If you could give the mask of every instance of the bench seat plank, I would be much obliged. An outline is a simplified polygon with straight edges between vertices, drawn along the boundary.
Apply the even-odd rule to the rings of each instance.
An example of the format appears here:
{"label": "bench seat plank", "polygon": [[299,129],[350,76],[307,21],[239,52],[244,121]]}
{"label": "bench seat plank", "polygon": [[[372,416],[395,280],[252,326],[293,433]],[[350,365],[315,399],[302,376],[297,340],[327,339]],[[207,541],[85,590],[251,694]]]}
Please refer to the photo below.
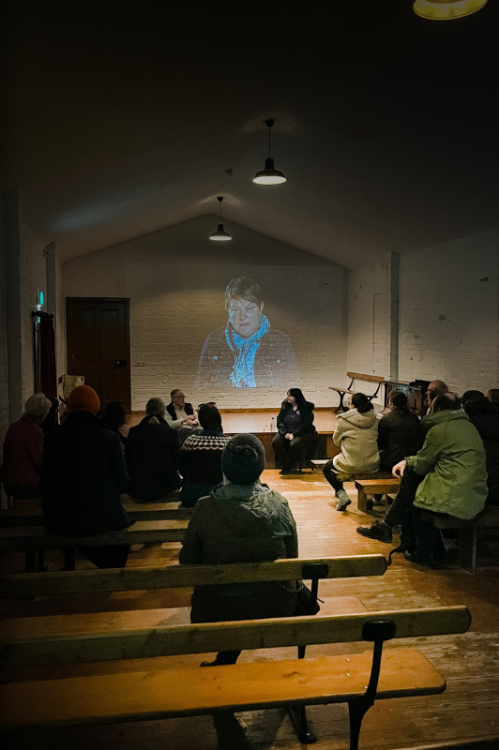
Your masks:
{"label": "bench seat plank", "polygon": [[95,546],[124,545],[142,543],[182,542],[189,522],[186,518],[177,520],[147,521],[139,521],[126,528],[94,535],[89,537],[76,538],[47,533],[43,527],[0,528],[0,550],[18,550],[48,548],[62,548],[84,546]]}
{"label": "bench seat plank", "polygon": [[[0,640],[0,661],[5,667],[91,661],[104,661],[195,653],[209,653],[223,650],[256,649],[303,645],[361,641],[363,624],[371,618],[369,614],[361,613],[327,616],[308,616],[169,627],[161,625],[149,626],[147,612],[136,610],[127,614],[126,623],[122,613],[108,613],[107,622],[95,619],[101,630],[90,631],[87,624],[94,618],[99,618],[98,614],[82,615],[71,621],[71,616],[60,616],[59,623],[68,625],[53,636],[43,634],[37,628],[37,618],[32,618],[16,631],[15,626],[10,632],[7,620],[2,625],[4,636]],[[411,637],[466,632],[471,622],[469,610],[463,606],[376,612],[376,618],[390,619],[396,624],[396,637]],[[20,628],[32,628],[29,635],[19,633]],[[122,628],[124,622],[128,629]]]}
{"label": "bench seat plank", "polygon": [[256,581],[278,581],[302,579],[303,565],[316,564],[327,566],[327,574],[322,578],[336,578],[383,575],[387,564],[383,554],[356,556],[339,556],[334,558],[312,559],[285,559],[268,562],[230,564],[222,566],[196,565],[171,565],[161,568],[130,568],[15,574],[8,574],[0,578],[0,593],[2,597],[36,596],[72,593],[180,588],[206,584],[240,583]]}
{"label": "bench seat plank", "polygon": [[[299,660],[272,661],[224,666],[210,669],[188,668],[173,670],[92,676],[33,682],[23,682],[0,686],[0,704],[3,708],[1,724],[3,731],[20,727],[36,727],[56,725],[76,725],[159,719],[212,713],[229,709],[236,711],[276,708],[281,706],[343,702],[364,694],[371,670],[372,652],[342,656],[328,656]],[[444,691],[446,682],[422,654],[411,649],[396,649],[384,651],[377,698],[437,694]]]}
{"label": "bench seat plank", "polygon": [[[192,516],[193,508],[179,508],[179,503],[172,503],[153,503],[140,505],[132,503],[124,503],[123,507],[130,515],[134,521],[144,521],[188,519]],[[10,509],[0,511],[0,527],[15,528],[29,526],[45,526],[45,520],[42,510],[27,510]]]}

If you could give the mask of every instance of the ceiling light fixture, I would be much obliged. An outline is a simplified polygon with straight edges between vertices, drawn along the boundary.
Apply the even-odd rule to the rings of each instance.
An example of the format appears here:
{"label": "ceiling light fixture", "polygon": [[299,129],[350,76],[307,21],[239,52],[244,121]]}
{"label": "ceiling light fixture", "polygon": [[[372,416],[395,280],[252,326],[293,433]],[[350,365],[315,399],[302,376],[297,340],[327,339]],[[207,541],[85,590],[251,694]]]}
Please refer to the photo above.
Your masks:
{"label": "ceiling light fixture", "polygon": [[264,122],[268,128],[269,154],[265,161],[265,166],[264,170],[257,172],[253,179],[253,183],[264,185],[274,185],[286,182],[286,176],[281,172],[275,169],[274,165],[274,161],[270,156],[270,130],[274,123],[274,119],[269,119]]}
{"label": "ceiling light fixture", "polygon": [[486,4],[487,0],[416,0],[413,7],[416,14],[426,19],[435,20],[451,20],[463,17],[472,14],[479,10]]}
{"label": "ceiling light fixture", "polygon": [[222,217],[222,203],[224,199],[221,195],[217,199],[220,204],[220,221],[217,231],[210,235],[209,239],[215,241],[227,241],[232,240],[232,236],[228,233],[224,231],[223,223],[221,223]]}

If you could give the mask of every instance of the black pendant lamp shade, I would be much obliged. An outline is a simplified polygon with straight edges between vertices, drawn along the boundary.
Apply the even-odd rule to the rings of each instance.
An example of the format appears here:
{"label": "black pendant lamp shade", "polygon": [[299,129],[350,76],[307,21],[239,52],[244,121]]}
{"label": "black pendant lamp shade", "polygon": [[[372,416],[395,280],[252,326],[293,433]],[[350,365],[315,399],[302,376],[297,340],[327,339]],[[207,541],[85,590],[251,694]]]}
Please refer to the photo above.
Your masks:
{"label": "black pendant lamp shade", "polygon": [[[209,239],[215,241],[227,241],[232,240],[232,236],[228,233],[224,231],[223,223],[219,222],[217,231],[210,235]],[[224,197],[220,196],[216,199],[220,202],[220,221],[222,218],[222,206],[223,198]]]}
{"label": "black pendant lamp shade", "polygon": [[270,130],[274,123],[273,118],[265,121],[266,126],[268,127],[269,141],[269,155],[265,162],[265,168],[255,174],[253,181],[254,183],[264,185],[274,185],[286,182],[286,177],[283,172],[275,169],[274,162],[270,155]]}

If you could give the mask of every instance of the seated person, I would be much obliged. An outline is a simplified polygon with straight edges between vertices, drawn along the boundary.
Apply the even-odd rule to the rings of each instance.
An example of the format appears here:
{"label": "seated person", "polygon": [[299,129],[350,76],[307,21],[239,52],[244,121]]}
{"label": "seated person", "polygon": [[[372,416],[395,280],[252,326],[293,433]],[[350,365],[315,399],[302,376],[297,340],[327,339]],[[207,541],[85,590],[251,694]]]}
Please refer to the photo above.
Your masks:
{"label": "seated person", "polygon": [[499,388],[494,388],[496,389],[490,389],[487,394],[487,399],[491,402],[497,404],[499,404]]}
{"label": "seated person", "polygon": [[306,401],[300,388],[291,388],[287,393],[287,398],[281,403],[281,409],[277,418],[277,426],[278,432],[275,436],[272,443],[276,458],[276,463],[281,466],[281,475],[289,474],[292,469],[299,472],[299,469],[293,469],[293,466],[305,452],[314,451],[318,441],[317,433],[313,424],[314,418],[314,403]]}
{"label": "seated person", "polygon": [[419,509],[442,513],[464,519],[472,519],[484,508],[487,492],[486,455],[480,435],[460,406],[459,400],[451,393],[436,397],[432,404],[432,411],[423,418],[423,429],[427,432],[424,444],[418,453],[407,458],[394,466],[392,472],[394,476],[400,476],[402,481],[397,495],[383,522],[378,520],[372,527],[358,527],[356,531],[366,537],[389,543],[392,539],[392,527],[399,524],[403,525],[402,543],[407,559],[430,566],[436,564],[444,551],[439,531],[422,519]]}
{"label": "seated person", "polygon": [[130,485],[129,494],[136,500],[143,502],[153,502],[159,500],[169,493],[180,488],[181,482],[178,472],[180,447],[177,432],[170,427],[165,418],[165,403],[159,398],[151,398],[146,405],[146,416],[138,425],[130,429],[125,450],[125,458],[130,478]]}
{"label": "seated person", "polygon": [[183,444],[180,453],[180,461],[179,468],[182,478],[181,500],[184,506],[193,507],[200,498],[209,494],[215,486],[222,482],[223,478],[221,464],[222,453],[230,439],[223,436],[221,417],[220,413],[216,407],[203,404],[199,408],[199,421],[203,430],[198,433],[190,435]]}
{"label": "seated person", "polygon": [[340,453],[327,463],[323,468],[324,475],[335,491],[335,495],[337,499],[336,510],[343,511],[352,502],[343,487],[343,482],[339,480],[338,474],[375,473],[379,470],[380,460],[377,442],[378,434],[378,425],[372,404],[369,398],[363,393],[355,393],[352,398],[352,409],[339,415],[336,431],[333,436],[333,441],[340,449]]}
{"label": "seated person", "polygon": [[485,398],[484,393],[478,390],[468,390],[461,396],[460,401],[463,408],[464,408],[468,401],[474,400],[476,399]]}
{"label": "seated person", "polygon": [[21,499],[41,497],[41,493],[39,485],[44,441],[45,437],[40,425],[44,421],[52,406],[51,402],[42,392],[29,397],[25,403],[23,416],[17,421],[11,424],[7,431],[3,448],[3,462],[1,470],[1,477],[6,494]]}
{"label": "seated person", "polygon": [[491,402],[483,396],[481,398],[469,400],[465,406],[465,411],[478,432],[483,441],[486,455],[487,480],[488,494],[486,504],[495,506],[499,505],[499,406]]}
{"label": "seated person", "polygon": [[126,413],[124,407],[123,402],[109,402],[105,407],[101,418],[103,423],[113,431],[119,437],[123,453],[125,450],[126,443],[130,428],[126,420]]}
{"label": "seated person", "polygon": [[[42,507],[48,531],[71,537],[85,537],[123,528],[133,523],[121,504],[120,495],[128,490],[128,478],[126,467],[118,438],[96,418],[100,406],[100,400],[96,392],[86,384],[73,389],[67,401],[68,415],[61,426],[46,437],[43,453],[41,478],[42,496]],[[121,545],[114,546],[92,547],[79,546],[80,551],[99,568],[125,567],[129,547]]]}
{"label": "seated person", "polygon": [[185,395],[181,389],[174,389],[171,393],[171,401],[166,408],[165,418],[171,428],[179,430],[183,427],[198,427],[197,415],[191,403],[186,403],[185,399]]}
{"label": "seated person", "polygon": [[378,447],[380,454],[381,470],[391,472],[393,466],[409,455],[414,455],[422,446],[424,438],[419,418],[410,411],[406,394],[399,392],[394,392],[389,396],[391,411],[380,419],[378,426]]}
{"label": "seated person", "polygon": [[[265,467],[265,450],[260,441],[251,434],[240,434],[230,440],[222,454],[222,466],[225,482],[219,486],[207,497],[201,498],[196,505],[188,527],[179,559],[181,564],[199,564],[220,565],[249,562],[265,561],[298,556],[298,545],[295,521],[286,499],[277,492],[260,483],[259,478]],[[192,598],[191,622],[196,623],[293,616],[297,610],[297,582],[257,582],[253,583],[209,586],[196,586]],[[216,661],[205,666],[236,663],[240,651],[219,652]]]}
{"label": "seated person", "polygon": [[442,395],[448,392],[449,388],[445,382],[441,380],[435,380],[430,382],[427,390],[424,401],[424,405],[426,412],[429,412],[431,408],[431,404],[437,396]]}

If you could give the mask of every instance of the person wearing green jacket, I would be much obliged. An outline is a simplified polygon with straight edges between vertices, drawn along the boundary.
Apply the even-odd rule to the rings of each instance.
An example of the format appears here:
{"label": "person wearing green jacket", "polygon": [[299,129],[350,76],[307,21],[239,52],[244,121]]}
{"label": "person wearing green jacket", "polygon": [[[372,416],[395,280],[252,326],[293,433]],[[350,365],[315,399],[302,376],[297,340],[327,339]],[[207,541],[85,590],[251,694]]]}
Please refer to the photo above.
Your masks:
{"label": "person wearing green jacket", "polygon": [[364,536],[388,543],[392,542],[392,527],[403,523],[403,543],[413,548],[405,550],[406,557],[412,561],[431,565],[437,562],[440,538],[433,525],[423,521],[420,510],[446,514],[466,520],[474,518],[484,507],[488,492],[487,485],[486,457],[482,439],[453,394],[447,393],[436,398],[433,402],[431,412],[422,419],[422,426],[426,433],[424,445],[418,453],[405,459],[393,467],[393,474],[402,478],[398,494],[384,521],[378,521],[371,527],[358,527],[357,532]]}

